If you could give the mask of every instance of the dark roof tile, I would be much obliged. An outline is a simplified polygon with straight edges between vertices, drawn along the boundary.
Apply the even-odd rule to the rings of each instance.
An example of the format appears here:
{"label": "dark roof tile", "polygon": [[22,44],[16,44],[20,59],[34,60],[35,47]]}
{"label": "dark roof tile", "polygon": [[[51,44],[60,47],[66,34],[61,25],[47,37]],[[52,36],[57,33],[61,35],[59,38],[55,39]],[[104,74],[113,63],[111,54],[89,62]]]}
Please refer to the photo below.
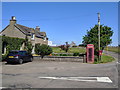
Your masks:
{"label": "dark roof tile", "polygon": [[16,24],[15,26],[19,28],[20,30],[26,34],[29,34],[34,33],[34,29],[32,28],[27,27],[22,25]]}

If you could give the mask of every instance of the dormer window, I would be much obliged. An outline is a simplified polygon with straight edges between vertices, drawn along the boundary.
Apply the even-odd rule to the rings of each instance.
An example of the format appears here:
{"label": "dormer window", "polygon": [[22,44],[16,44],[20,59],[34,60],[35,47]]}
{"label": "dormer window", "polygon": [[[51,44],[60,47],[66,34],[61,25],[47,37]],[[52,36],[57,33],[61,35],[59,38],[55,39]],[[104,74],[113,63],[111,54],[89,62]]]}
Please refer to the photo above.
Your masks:
{"label": "dormer window", "polygon": [[35,34],[33,32],[31,35],[31,39],[34,40],[34,38]]}

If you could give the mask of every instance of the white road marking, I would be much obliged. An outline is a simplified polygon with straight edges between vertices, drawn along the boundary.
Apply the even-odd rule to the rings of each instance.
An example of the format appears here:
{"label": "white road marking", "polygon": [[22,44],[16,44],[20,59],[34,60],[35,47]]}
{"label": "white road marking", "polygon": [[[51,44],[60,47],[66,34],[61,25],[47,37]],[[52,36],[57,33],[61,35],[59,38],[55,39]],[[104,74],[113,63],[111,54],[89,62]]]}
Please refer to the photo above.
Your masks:
{"label": "white road marking", "polygon": [[97,81],[100,82],[105,82],[112,83],[112,81],[108,78],[110,77],[97,77]]}
{"label": "white road marking", "polygon": [[8,88],[6,87],[0,87],[0,90],[3,89]]}
{"label": "white road marking", "polygon": [[69,80],[76,81],[80,81],[93,82],[99,82],[112,83],[112,81],[108,78],[110,77],[39,77],[37,78],[46,79],[52,79],[65,80]]}

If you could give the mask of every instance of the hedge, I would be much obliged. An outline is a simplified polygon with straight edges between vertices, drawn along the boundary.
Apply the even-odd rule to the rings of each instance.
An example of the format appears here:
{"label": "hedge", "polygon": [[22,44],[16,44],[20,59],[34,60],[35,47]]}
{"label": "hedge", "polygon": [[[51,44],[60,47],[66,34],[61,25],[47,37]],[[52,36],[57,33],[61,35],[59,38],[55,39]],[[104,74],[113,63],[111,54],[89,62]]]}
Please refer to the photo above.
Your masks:
{"label": "hedge", "polygon": [[[7,49],[6,53],[7,55],[9,51],[12,50],[20,50],[20,48],[23,43],[24,41],[25,43],[25,39],[13,37],[3,36],[0,36],[1,37],[2,37],[2,47],[5,43],[6,47],[6,51]],[[5,54],[5,56],[6,56],[6,55]]]}

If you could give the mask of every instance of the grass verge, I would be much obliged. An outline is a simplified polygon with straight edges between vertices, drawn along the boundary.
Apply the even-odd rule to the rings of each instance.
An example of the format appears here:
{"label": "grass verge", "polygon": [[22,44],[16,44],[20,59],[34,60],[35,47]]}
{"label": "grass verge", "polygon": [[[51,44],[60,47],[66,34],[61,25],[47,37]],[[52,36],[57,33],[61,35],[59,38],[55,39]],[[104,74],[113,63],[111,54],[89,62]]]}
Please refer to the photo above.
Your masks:
{"label": "grass verge", "polygon": [[[86,51],[86,49],[82,47],[71,47],[73,48],[69,48],[68,53],[85,53]],[[54,53],[67,53],[63,50],[60,50],[62,49],[58,47],[52,47]]]}
{"label": "grass verge", "polygon": [[94,64],[105,63],[106,63],[110,62],[115,61],[115,57],[114,59],[113,57],[109,55],[103,54],[101,57],[101,61],[95,61]]}
{"label": "grass verge", "polygon": [[107,48],[106,46],[105,50],[108,51],[117,52],[115,53],[120,53],[120,47],[109,47]]}

